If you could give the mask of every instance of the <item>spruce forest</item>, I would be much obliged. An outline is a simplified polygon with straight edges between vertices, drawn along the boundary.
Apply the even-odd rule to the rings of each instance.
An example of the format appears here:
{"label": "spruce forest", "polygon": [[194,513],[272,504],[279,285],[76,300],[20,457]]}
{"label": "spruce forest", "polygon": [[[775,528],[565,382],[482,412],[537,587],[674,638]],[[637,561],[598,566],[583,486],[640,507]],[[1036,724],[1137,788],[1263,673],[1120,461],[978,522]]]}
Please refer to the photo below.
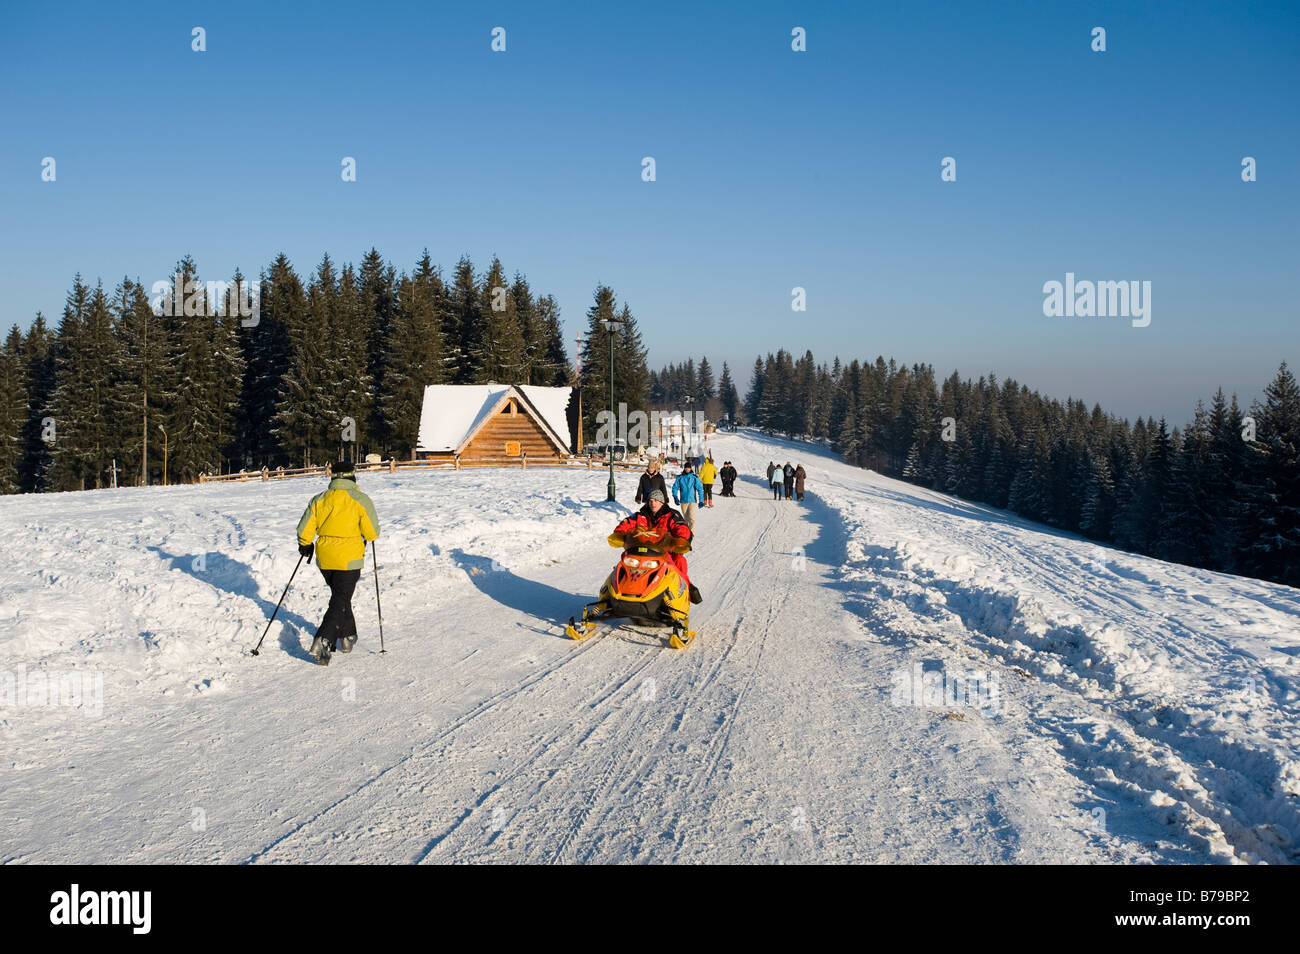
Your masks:
{"label": "spruce forest", "polygon": [[1248,413],[1220,390],[1206,407],[1199,401],[1190,422],[1180,431],[1162,419],[1127,422],[1078,400],[1049,399],[1008,378],[1000,382],[994,374],[965,381],[955,372],[938,385],[931,365],[902,366],[886,360],[817,366],[810,351],[797,360],[783,350],[755,361],[742,418],[771,432],[827,441],[846,461],[1129,550],[1180,563],[1300,585],[1300,387],[1285,362]]}

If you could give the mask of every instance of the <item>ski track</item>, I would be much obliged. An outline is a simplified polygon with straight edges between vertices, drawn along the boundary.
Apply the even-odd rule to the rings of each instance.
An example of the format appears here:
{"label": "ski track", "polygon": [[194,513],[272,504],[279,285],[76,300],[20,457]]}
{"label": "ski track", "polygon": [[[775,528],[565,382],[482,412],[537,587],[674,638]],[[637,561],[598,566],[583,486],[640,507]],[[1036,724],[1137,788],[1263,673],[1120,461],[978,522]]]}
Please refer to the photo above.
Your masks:
{"label": "ski track", "polygon": [[[325,591],[315,572],[300,574],[258,660],[233,652],[255,643],[294,563],[267,536],[290,534],[308,482],[85,494],[94,515],[66,519],[57,505],[37,499],[19,521],[39,552],[0,571],[0,608],[20,624],[11,659],[107,669],[116,702],[97,723],[60,710],[0,712],[0,731],[13,750],[0,791],[0,861],[545,863],[754,862],[1294,862],[1300,825],[1300,740],[1295,721],[1298,592],[1106,550],[1099,570],[1093,545],[999,512],[847,467],[806,446],[749,434],[710,442],[742,469],[737,494],[700,513],[690,571],[706,597],[691,613],[697,640],[683,652],[667,648],[667,629],[605,628],[581,644],[561,638],[564,619],[592,597],[616,556],[602,539],[623,507],[587,502],[604,494],[600,473],[441,473],[372,481],[385,532],[380,553],[390,654],[378,656],[372,637],[325,669],[307,665],[305,652]],[[891,675],[914,667],[992,671],[1002,686],[999,711],[891,704]],[[773,502],[760,474],[767,460],[801,460],[811,473],[805,503]],[[120,594],[105,625],[82,594]],[[37,595],[37,606],[5,610],[4,589]],[[364,631],[374,616],[362,586],[354,602]],[[190,808],[203,805],[211,818],[206,831],[189,828]],[[1231,690],[1246,679],[1260,690],[1243,706]],[[629,494],[636,475],[620,475],[620,494]],[[358,702],[339,702],[350,680]],[[83,552],[116,554],[86,564]]]}

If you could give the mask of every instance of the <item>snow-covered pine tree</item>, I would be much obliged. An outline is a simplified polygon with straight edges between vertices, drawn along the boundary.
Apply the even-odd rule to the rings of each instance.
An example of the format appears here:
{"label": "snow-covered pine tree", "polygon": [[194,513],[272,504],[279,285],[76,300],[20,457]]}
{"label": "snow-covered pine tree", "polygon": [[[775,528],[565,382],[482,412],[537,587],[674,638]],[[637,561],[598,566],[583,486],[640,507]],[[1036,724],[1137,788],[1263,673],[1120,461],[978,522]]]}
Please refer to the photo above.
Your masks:
{"label": "snow-covered pine tree", "polygon": [[1086,535],[1098,540],[1105,540],[1109,538],[1114,507],[1115,486],[1107,455],[1093,452],[1089,457],[1089,476],[1080,517],[1080,530]]}
{"label": "snow-covered pine tree", "polygon": [[587,310],[587,329],[582,341],[581,384],[583,392],[584,435],[586,440],[595,443],[598,432],[596,421],[599,412],[609,410],[610,349],[609,334],[603,322],[616,318],[614,291],[607,286],[598,285],[593,295],[593,303]]}
{"label": "snow-covered pine tree", "polygon": [[732,423],[736,423],[740,404],[737,390],[731,376],[728,363],[724,361],[721,376],[719,380],[719,397],[723,412]]}
{"label": "snow-covered pine tree", "polygon": [[482,334],[481,294],[469,256],[463,256],[458,262],[448,292],[448,301],[443,334],[450,383],[459,384],[474,383],[477,379],[477,368],[472,357],[478,350]]}
{"label": "snow-covered pine tree", "polygon": [[1017,456],[1016,472],[1008,493],[1007,508],[1030,519],[1042,521],[1049,515],[1052,501],[1050,445],[1044,427],[1039,422],[1031,422],[1021,441]]}
{"label": "snow-covered pine tree", "polygon": [[426,249],[412,276],[402,276],[398,283],[397,304],[384,348],[386,383],[379,395],[379,403],[390,453],[403,458],[408,457],[416,446],[425,386],[443,383],[445,371],[441,328],[441,317],[445,302],[445,290],[440,276]]}
{"label": "snow-covered pine tree", "polygon": [[25,451],[23,432],[28,419],[27,374],[23,349],[24,337],[15,323],[0,350],[0,493],[11,494],[21,491],[21,472]]}
{"label": "snow-covered pine tree", "polygon": [[29,410],[23,433],[24,458],[21,467],[20,482],[24,492],[34,492],[45,488],[45,477],[51,458],[49,445],[42,439],[43,421],[50,407],[55,385],[56,338],[54,333],[48,326],[42,313],[38,311],[25,337],[23,350],[26,369],[27,395]]}
{"label": "snow-covered pine tree", "polygon": [[856,404],[856,398],[853,394],[849,394],[846,401],[844,416],[842,420],[840,430],[834,439],[836,452],[847,462],[858,465],[861,448],[858,439],[858,426]]}
{"label": "snow-covered pine tree", "polygon": [[541,334],[542,329],[538,326],[536,309],[528,282],[520,272],[516,271],[508,293],[522,343],[518,376],[519,383],[528,384],[539,384],[543,382],[533,380],[534,374],[534,366],[542,362],[545,342]]}
{"label": "snow-covered pine tree", "polygon": [[525,344],[504,270],[498,258],[494,257],[481,283],[480,298],[481,333],[472,348],[472,362],[476,369],[476,382],[483,383],[519,384],[527,382],[524,356]]}
{"label": "snow-covered pine tree", "polygon": [[294,467],[331,462],[337,452],[344,411],[337,399],[342,369],[335,362],[329,335],[336,322],[334,315],[338,305],[338,281],[327,253],[323,258],[306,293],[305,313],[289,327],[291,349],[290,368],[283,378],[273,425],[273,433],[289,455]]}
{"label": "snow-covered pine tree", "polygon": [[51,411],[55,426],[55,440],[51,443],[50,488],[64,490],[106,486],[111,478],[108,472],[111,460],[109,431],[111,379],[115,348],[109,302],[100,282],[92,293],[78,275],[69,294],[59,332],[59,347],[56,362],[56,382]]}
{"label": "snow-covered pine tree", "polygon": [[239,305],[241,298],[252,301],[252,292],[243,290],[248,280],[237,267],[225,297],[225,304],[212,329],[212,382],[211,401],[216,415],[217,429],[216,449],[219,456],[218,467],[229,473],[242,467],[239,456],[240,410],[243,405],[244,358],[241,336],[245,329]]}
{"label": "snow-covered pine tree", "polygon": [[1161,502],[1158,525],[1153,543],[1153,554],[1163,559],[1205,567],[1209,560],[1209,544],[1215,528],[1208,495],[1207,479],[1209,470],[1211,437],[1208,415],[1202,402],[1198,401],[1193,422],[1189,425],[1171,461],[1168,486]]}
{"label": "snow-covered pine tree", "polygon": [[552,295],[546,295],[536,299],[535,305],[539,332],[545,343],[541,351],[541,359],[534,362],[532,383],[547,386],[570,386],[573,382],[573,369],[570,363],[564,338],[559,306]]}
{"label": "snow-covered pine tree", "polygon": [[[331,400],[336,409],[337,419],[333,424],[332,440],[327,451],[330,461],[345,455],[357,459],[370,451],[381,452],[386,449],[385,436],[376,430],[377,422],[382,420],[375,408],[376,386],[371,378],[369,368],[376,367],[383,371],[382,358],[371,358],[372,347],[367,338],[381,323],[372,312],[374,299],[360,287],[358,275],[349,263],[339,271],[336,301],[331,313],[332,324],[328,336],[329,347],[327,360],[331,371]],[[395,319],[397,277],[393,268],[389,266],[383,269],[376,285],[380,292],[384,313],[383,324],[390,327]],[[343,417],[355,422],[351,441],[346,441],[343,429]]]}
{"label": "snow-covered pine tree", "polygon": [[902,475],[904,479],[916,483],[921,483],[921,469],[920,465],[921,453],[921,446],[919,440],[914,440],[905,459]]}
{"label": "snow-covered pine tree", "polygon": [[1237,565],[1240,539],[1243,535],[1243,511],[1240,506],[1243,496],[1241,483],[1246,477],[1247,453],[1242,434],[1242,416],[1234,394],[1229,402],[1220,387],[1212,400],[1209,425],[1211,434],[1206,483],[1206,491],[1214,524],[1208,546],[1210,566],[1220,571],[1235,572]]}
{"label": "snow-covered pine tree", "polygon": [[[154,459],[161,468],[162,454],[162,435],[157,429],[157,418],[163,407],[164,383],[169,376],[168,349],[162,319],[153,312],[145,288],[125,276],[113,293],[114,333],[118,341],[113,403],[115,453],[119,463],[119,485],[148,483],[150,467]],[[143,460],[147,450],[151,462]]]}
{"label": "snow-covered pine tree", "polygon": [[624,302],[618,316],[621,323],[615,345],[615,390],[616,402],[625,402],[630,410],[646,410],[648,406],[649,372],[647,365],[647,352],[638,326],[628,304]]}
{"label": "snow-covered pine tree", "polygon": [[350,370],[341,402],[358,424],[358,441],[368,449],[381,453],[387,446],[391,436],[386,426],[380,398],[388,389],[386,378],[388,353],[385,346],[390,340],[398,308],[397,270],[385,261],[373,246],[363,257],[359,269],[354,271],[349,264],[339,271],[341,347],[360,350],[359,357],[350,353],[342,357],[342,363]]}
{"label": "snow-covered pine tree", "polygon": [[764,399],[765,377],[765,367],[761,357],[756,357],[743,407],[746,422],[752,426],[760,426],[760,409]]}
{"label": "snow-covered pine tree", "polygon": [[1251,409],[1256,421],[1256,440],[1250,443],[1249,453],[1254,519],[1243,542],[1243,559],[1254,574],[1293,586],[1300,585],[1300,386],[1284,361],[1272,382],[1266,387],[1263,399]]}
{"label": "snow-covered pine tree", "polygon": [[173,382],[160,422],[166,428],[168,453],[168,479],[180,482],[196,480],[201,473],[216,474],[221,466],[221,439],[224,414],[219,405],[216,371],[212,360],[217,337],[216,305],[209,300],[192,257],[186,255],[174,269],[180,276],[183,304],[180,308],[171,307],[163,324],[168,328],[168,365]]}
{"label": "snow-covered pine tree", "polygon": [[242,407],[240,413],[237,457],[242,466],[253,469],[286,465],[292,462],[293,444],[281,442],[275,421],[284,388],[284,380],[293,359],[293,341],[306,319],[306,294],[301,280],[284,253],[280,253],[260,277],[260,306],[257,323],[240,330],[240,342],[245,364]]}
{"label": "snow-covered pine tree", "polygon": [[716,386],[713,371],[707,356],[703,356],[698,366],[697,373],[697,385],[701,402],[706,402],[717,396]]}
{"label": "snow-covered pine tree", "polygon": [[1112,539],[1122,548],[1140,552],[1148,545],[1144,533],[1144,518],[1143,505],[1150,448],[1150,438],[1146,422],[1140,418],[1133,427],[1129,436],[1127,453],[1122,456],[1122,466],[1113,468],[1117,476],[1116,509],[1112,524]]}

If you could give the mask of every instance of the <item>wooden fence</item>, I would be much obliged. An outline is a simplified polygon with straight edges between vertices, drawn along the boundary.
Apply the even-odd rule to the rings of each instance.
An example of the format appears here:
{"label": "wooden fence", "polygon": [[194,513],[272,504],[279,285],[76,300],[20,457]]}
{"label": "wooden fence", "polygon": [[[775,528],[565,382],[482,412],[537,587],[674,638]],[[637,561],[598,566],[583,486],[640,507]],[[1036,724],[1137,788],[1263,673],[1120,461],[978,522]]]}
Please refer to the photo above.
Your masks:
{"label": "wooden fence", "polygon": [[[358,463],[355,472],[386,473],[415,470],[456,470],[476,468],[518,468],[559,467],[592,470],[608,469],[608,463],[590,458],[526,457],[517,458],[492,458],[402,461],[392,459],[378,463]],[[309,476],[322,477],[329,472],[328,464],[316,467],[264,469],[212,476],[200,474],[199,483],[222,481],[268,481]],[[628,461],[614,461],[614,469],[624,471],[638,471],[644,467],[644,462]]]}

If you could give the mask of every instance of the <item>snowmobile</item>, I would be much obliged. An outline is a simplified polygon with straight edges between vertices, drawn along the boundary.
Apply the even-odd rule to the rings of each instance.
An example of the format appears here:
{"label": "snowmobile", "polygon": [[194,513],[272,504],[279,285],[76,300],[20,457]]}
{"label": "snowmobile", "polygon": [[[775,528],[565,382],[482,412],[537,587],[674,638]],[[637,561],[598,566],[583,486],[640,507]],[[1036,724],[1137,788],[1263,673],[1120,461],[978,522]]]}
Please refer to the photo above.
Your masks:
{"label": "snowmobile", "polygon": [[623,553],[601,588],[598,600],[583,607],[581,622],[571,617],[565,633],[569,638],[581,641],[595,632],[599,621],[626,618],[634,624],[672,627],[669,643],[674,649],[684,649],[697,635],[689,627],[690,596],[687,582],[681,577],[673,563],[664,557],[667,552],[684,553],[690,550],[690,541],[678,541],[665,532],[650,528],[637,529],[627,540],[622,534],[611,534],[608,539],[611,546],[623,548]]}

